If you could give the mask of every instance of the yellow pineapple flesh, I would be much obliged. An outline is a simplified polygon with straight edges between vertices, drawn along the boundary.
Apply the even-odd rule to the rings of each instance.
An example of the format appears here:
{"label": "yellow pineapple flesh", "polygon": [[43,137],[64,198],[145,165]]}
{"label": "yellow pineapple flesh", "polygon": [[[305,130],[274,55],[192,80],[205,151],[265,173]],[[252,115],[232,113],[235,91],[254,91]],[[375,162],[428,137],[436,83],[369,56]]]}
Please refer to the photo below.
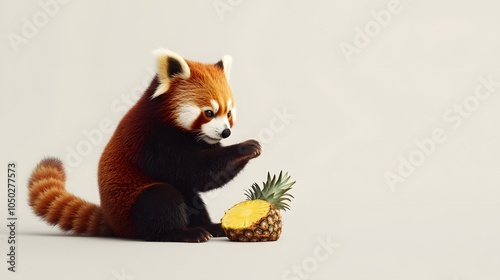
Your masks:
{"label": "yellow pineapple flesh", "polygon": [[288,174],[283,175],[281,171],[277,180],[275,174],[272,178],[268,172],[267,182],[263,183],[262,190],[257,184],[253,184],[251,189],[246,191],[247,200],[237,204],[230,208],[225,214],[221,220],[222,227],[227,237],[231,240],[245,242],[250,241],[254,242],[265,241],[276,241],[280,237],[282,230],[282,221],[280,211],[289,209],[289,205],[284,201],[289,201],[293,196],[287,193],[295,182],[288,183],[289,178]]}
{"label": "yellow pineapple flesh", "polygon": [[227,237],[231,240],[236,241],[275,241],[280,237],[282,225],[280,211],[275,206],[264,200],[248,200],[234,206],[227,211],[221,221]]}

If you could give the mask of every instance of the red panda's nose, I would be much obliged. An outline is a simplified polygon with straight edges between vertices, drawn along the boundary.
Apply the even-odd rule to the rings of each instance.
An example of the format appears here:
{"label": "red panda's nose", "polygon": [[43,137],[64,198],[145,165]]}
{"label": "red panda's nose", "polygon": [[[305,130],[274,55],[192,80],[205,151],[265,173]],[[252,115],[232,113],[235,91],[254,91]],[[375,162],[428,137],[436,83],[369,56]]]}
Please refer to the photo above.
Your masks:
{"label": "red panda's nose", "polygon": [[223,138],[226,138],[230,136],[231,132],[232,131],[228,128],[227,128],[223,130],[221,134],[222,139]]}

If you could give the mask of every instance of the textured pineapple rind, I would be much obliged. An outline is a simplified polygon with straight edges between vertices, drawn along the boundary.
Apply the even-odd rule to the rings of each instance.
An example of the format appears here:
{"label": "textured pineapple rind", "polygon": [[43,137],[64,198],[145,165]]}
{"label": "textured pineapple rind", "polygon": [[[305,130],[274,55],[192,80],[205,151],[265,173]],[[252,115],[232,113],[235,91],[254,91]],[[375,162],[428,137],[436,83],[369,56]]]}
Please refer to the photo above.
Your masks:
{"label": "textured pineapple rind", "polygon": [[281,234],[282,230],[282,221],[280,212],[274,205],[270,204],[270,210],[257,222],[248,227],[235,229],[231,228],[227,228],[222,225],[224,231],[226,235],[231,241],[248,242],[257,242],[274,241],[278,240]]}

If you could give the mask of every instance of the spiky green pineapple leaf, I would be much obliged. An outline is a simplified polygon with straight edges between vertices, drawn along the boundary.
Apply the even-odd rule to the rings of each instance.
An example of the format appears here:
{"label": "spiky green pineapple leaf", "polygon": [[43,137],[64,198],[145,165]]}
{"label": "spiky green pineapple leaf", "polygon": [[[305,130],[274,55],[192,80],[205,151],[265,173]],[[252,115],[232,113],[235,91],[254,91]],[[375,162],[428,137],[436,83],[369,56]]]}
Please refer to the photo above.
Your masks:
{"label": "spiky green pineapple leaf", "polygon": [[251,189],[246,190],[245,194],[248,200],[252,200],[259,199],[265,200],[273,204],[278,209],[285,211],[291,209],[287,201],[290,202],[292,197],[294,198],[291,194],[287,193],[297,181],[289,182],[290,177],[287,173],[283,174],[280,170],[279,176],[273,175],[272,178],[268,171],[267,177],[267,181],[262,183],[262,188],[256,183],[252,184]]}
{"label": "spiky green pineapple leaf", "polygon": [[245,195],[247,198],[247,200],[253,200],[258,199],[263,196],[260,188],[257,183],[254,183],[251,187],[251,189],[246,190]]}

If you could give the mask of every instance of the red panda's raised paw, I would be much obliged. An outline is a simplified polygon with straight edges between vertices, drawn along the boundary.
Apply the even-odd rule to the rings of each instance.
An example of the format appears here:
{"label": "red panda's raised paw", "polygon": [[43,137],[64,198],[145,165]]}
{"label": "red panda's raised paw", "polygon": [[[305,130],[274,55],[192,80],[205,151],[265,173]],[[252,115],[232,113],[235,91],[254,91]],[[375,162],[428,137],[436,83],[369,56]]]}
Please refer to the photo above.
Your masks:
{"label": "red panda's raised paw", "polygon": [[257,157],[260,156],[261,152],[262,152],[262,148],[259,142],[255,140],[251,139],[243,142],[239,144],[238,148],[238,152],[243,156],[241,157],[248,159],[252,159]]}

